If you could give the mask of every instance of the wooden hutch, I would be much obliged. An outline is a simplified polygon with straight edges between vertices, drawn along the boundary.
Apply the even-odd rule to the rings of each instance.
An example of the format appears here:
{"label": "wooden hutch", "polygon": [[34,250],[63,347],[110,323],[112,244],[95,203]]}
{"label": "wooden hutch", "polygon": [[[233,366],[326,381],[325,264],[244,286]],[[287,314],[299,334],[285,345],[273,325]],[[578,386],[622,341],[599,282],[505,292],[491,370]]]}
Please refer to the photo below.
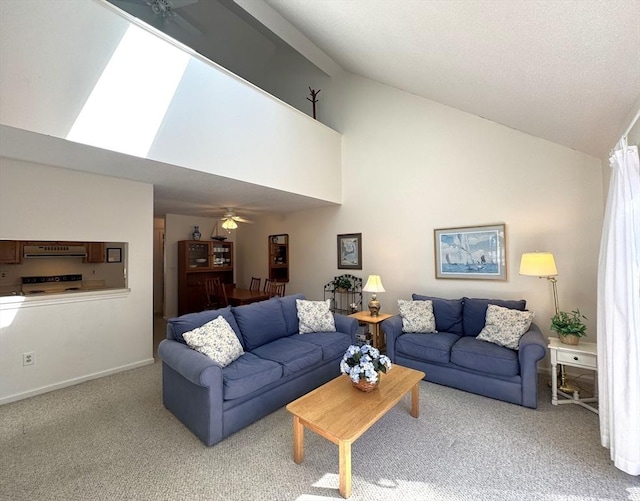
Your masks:
{"label": "wooden hutch", "polygon": [[233,270],[234,263],[233,258],[233,242],[187,240],[178,242],[178,314],[182,315],[187,313],[203,311],[207,303],[205,292],[205,279],[219,277],[223,283],[231,285],[234,277]]}

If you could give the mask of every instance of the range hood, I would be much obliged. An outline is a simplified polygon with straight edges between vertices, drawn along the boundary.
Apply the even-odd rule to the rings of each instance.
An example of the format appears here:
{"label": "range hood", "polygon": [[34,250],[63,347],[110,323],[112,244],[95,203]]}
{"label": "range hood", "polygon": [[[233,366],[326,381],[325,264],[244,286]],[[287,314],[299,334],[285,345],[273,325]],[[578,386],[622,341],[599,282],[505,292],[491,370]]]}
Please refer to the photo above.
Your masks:
{"label": "range hood", "polygon": [[87,257],[87,252],[86,247],[82,245],[25,245],[23,249],[23,254],[24,258],[39,258],[62,257]]}

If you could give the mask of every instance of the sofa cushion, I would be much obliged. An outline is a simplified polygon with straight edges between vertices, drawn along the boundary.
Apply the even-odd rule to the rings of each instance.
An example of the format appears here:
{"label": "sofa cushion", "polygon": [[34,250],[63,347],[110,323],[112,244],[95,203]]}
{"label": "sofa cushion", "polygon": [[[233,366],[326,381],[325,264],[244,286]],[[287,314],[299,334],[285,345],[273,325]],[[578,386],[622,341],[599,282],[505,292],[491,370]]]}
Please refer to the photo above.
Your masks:
{"label": "sofa cushion", "polygon": [[522,311],[526,308],[526,300],[508,300],[490,299],[468,298],[463,298],[464,303],[463,310],[463,327],[465,336],[477,336],[485,325],[486,311],[489,304],[495,305]]}
{"label": "sofa cushion", "polygon": [[280,303],[280,298],[273,298],[271,299],[237,307],[232,307],[232,311],[235,317],[245,343],[245,351],[252,351],[256,348],[279,338],[287,336],[287,330],[284,317]]}
{"label": "sofa cushion", "polygon": [[450,351],[452,347],[461,337],[455,334],[448,333],[414,334],[408,333],[399,336],[396,341],[395,350],[396,355],[401,354],[417,359],[444,364],[450,362]]}
{"label": "sofa cushion", "polygon": [[260,358],[251,353],[245,352],[243,355],[222,370],[223,377],[224,395],[224,400],[230,400],[242,397],[278,380],[282,377],[282,366],[278,363]]}
{"label": "sofa cushion", "polygon": [[295,338],[290,337],[277,339],[269,343],[252,350],[252,353],[261,358],[279,363],[283,368],[283,376],[287,376],[298,371],[305,370],[310,366],[322,361],[322,349],[316,345],[298,340],[297,334]]}
{"label": "sofa cushion", "polygon": [[168,319],[168,331],[172,332],[176,341],[186,344],[183,334],[196,328],[200,327],[221,315],[226,320],[234,331],[244,348],[243,340],[240,329],[233,314],[230,306],[215,310],[208,310],[200,312],[187,314],[177,317]]}
{"label": "sofa cushion", "polygon": [[489,374],[506,377],[519,375],[520,371],[517,351],[502,347],[473,337],[463,336],[454,344],[451,350],[451,362],[457,365],[470,369]]}
{"label": "sofa cushion", "polygon": [[336,358],[343,355],[351,344],[350,336],[339,332],[323,332],[321,333],[311,333],[303,335],[298,338],[301,341],[310,343],[318,347],[322,350],[322,360],[328,360]]}
{"label": "sofa cushion", "polygon": [[205,355],[213,360],[222,367],[225,367],[238,358],[243,354],[243,349],[241,344],[235,333],[227,321],[221,315],[204,325],[182,334],[188,346]]}
{"label": "sofa cushion", "polygon": [[485,326],[476,338],[515,350],[519,349],[519,342],[521,337],[528,331],[534,316],[534,312],[510,309],[491,304],[487,307]]}
{"label": "sofa cushion", "polygon": [[437,332],[448,332],[460,335],[463,335],[463,323],[462,319],[463,303],[463,299],[447,299],[416,294],[411,295],[413,300],[428,300],[432,301],[436,325]]}
{"label": "sofa cushion", "polygon": [[299,333],[302,334],[317,332],[336,332],[333,314],[330,310],[330,299],[323,301],[309,301],[297,299],[296,303],[299,328]]}
{"label": "sofa cushion", "polygon": [[296,301],[298,299],[304,300],[305,296],[302,294],[296,294],[279,298],[285,320],[287,335],[297,334],[299,331],[297,312]]}
{"label": "sofa cushion", "polygon": [[409,333],[431,333],[436,332],[435,323],[435,319],[433,311],[433,306],[431,301],[408,301],[399,299],[398,304],[403,326],[401,331]]}

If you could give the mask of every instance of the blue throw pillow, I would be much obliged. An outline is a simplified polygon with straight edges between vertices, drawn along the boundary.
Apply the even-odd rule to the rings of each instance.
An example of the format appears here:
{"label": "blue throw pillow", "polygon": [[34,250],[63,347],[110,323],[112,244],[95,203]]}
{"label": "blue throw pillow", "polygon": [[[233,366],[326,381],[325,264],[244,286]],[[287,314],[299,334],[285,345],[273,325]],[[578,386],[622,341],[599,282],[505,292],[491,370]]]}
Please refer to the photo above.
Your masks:
{"label": "blue throw pillow", "polygon": [[463,318],[464,336],[476,336],[481,332],[485,325],[486,313],[488,305],[492,304],[506,308],[524,311],[526,307],[526,302],[524,299],[520,300],[507,300],[491,299],[469,298],[464,297]]}
{"label": "blue throw pillow", "polygon": [[436,330],[439,332],[447,332],[459,335],[463,335],[463,320],[462,316],[463,306],[463,299],[447,299],[416,294],[415,293],[411,295],[413,300],[431,300],[433,305],[434,313],[436,324]]}
{"label": "blue throw pillow", "polygon": [[200,312],[187,314],[177,317],[172,318],[168,320],[169,328],[173,330],[176,341],[187,344],[182,334],[193,330],[204,325],[220,316],[221,316],[227,321],[234,331],[240,342],[244,348],[244,344],[240,329],[235,319],[230,306],[215,310],[207,310]]}
{"label": "blue throw pillow", "polygon": [[305,296],[302,294],[297,294],[286,296],[280,298],[280,302],[287,327],[287,333],[291,335],[299,333],[299,326],[297,312],[296,301],[297,299],[304,300]]}
{"label": "blue throw pillow", "polygon": [[246,351],[251,351],[256,348],[279,338],[287,336],[287,328],[279,297],[275,297],[271,299],[237,307],[232,307],[232,312],[235,317],[245,343],[244,347]]}

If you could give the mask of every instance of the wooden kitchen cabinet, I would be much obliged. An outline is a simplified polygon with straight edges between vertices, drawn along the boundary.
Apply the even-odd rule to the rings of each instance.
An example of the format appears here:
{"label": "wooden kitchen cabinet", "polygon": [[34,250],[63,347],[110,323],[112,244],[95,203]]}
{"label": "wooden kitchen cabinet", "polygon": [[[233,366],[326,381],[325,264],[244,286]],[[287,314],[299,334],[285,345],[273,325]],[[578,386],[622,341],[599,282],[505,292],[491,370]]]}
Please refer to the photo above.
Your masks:
{"label": "wooden kitchen cabinet", "polygon": [[106,242],[86,242],[85,244],[87,251],[87,257],[85,258],[85,262],[92,263],[104,263],[106,260]]}
{"label": "wooden kitchen cabinet", "polygon": [[0,264],[18,264],[22,262],[21,241],[16,241],[2,240],[0,243]]}
{"label": "wooden kitchen cabinet", "polygon": [[207,301],[205,290],[205,281],[209,278],[219,277],[224,284],[233,284],[233,242],[187,240],[178,242],[178,314],[182,315],[187,313],[203,311],[206,307]]}

